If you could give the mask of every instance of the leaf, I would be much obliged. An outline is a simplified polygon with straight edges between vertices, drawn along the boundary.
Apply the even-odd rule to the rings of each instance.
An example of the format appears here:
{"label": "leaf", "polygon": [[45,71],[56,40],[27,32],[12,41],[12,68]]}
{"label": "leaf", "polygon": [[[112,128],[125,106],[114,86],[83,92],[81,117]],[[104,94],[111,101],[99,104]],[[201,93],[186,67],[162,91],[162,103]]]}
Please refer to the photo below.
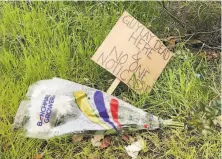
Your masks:
{"label": "leaf", "polygon": [[135,139],[131,136],[129,136],[129,139],[130,143],[136,142],[135,141]]}
{"label": "leaf", "polygon": [[104,138],[104,135],[94,135],[92,139],[91,138],[91,142],[93,146],[98,147],[102,144],[101,143],[100,141]]}
{"label": "leaf", "polygon": [[126,150],[128,155],[130,156],[134,159],[136,159],[139,153],[139,151],[143,149],[144,147],[144,138],[143,140],[141,136],[138,140],[138,141],[135,142],[130,145],[125,147]]}
{"label": "leaf", "polygon": [[203,43],[203,42],[197,39],[192,39],[188,40],[187,44],[194,45],[202,45]]}
{"label": "leaf", "polygon": [[122,135],[122,140],[126,142],[130,141],[129,140],[129,137],[125,135]]}
{"label": "leaf", "polygon": [[106,136],[102,141],[100,146],[98,147],[101,149],[108,147],[110,144],[110,137],[108,136]]}
{"label": "leaf", "polygon": [[175,45],[177,38],[176,38],[172,36],[171,36],[167,38],[170,46],[175,46]]}
{"label": "leaf", "polygon": [[214,51],[209,51],[207,52],[206,53],[207,59],[210,59],[208,60],[213,59],[217,59],[219,57],[219,53],[218,53]]}
{"label": "leaf", "polygon": [[44,154],[45,153],[38,153],[40,154],[36,154],[34,157],[34,159],[42,159]]}
{"label": "leaf", "polygon": [[171,36],[167,38],[168,43],[169,43],[167,47],[168,47],[169,50],[173,50],[173,49],[175,46],[177,41],[179,40],[178,37],[172,36]]}
{"label": "leaf", "polygon": [[201,57],[205,57],[209,60],[215,59],[219,58],[220,54],[220,53],[214,50],[206,50],[208,51],[201,52],[200,55]]}
{"label": "leaf", "polygon": [[72,141],[73,143],[82,141],[83,137],[82,135],[73,135],[72,137]]}
{"label": "leaf", "polygon": [[4,152],[7,152],[9,149],[9,145],[10,144],[6,143],[1,144],[4,145],[2,147]]}

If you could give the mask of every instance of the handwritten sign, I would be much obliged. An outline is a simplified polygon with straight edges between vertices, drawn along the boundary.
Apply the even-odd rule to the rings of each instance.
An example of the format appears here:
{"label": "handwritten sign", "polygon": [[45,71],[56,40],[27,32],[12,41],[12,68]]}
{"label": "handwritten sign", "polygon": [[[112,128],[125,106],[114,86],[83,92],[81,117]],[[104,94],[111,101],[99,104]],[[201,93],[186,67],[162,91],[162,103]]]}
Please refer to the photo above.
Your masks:
{"label": "handwritten sign", "polygon": [[148,29],[128,13],[125,11],[101,45],[91,59],[111,73],[135,91],[140,94],[146,92],[150,92],[155,82],[158,78],[161,73],[172,56],[172,54],[161,41],[161,40]]}

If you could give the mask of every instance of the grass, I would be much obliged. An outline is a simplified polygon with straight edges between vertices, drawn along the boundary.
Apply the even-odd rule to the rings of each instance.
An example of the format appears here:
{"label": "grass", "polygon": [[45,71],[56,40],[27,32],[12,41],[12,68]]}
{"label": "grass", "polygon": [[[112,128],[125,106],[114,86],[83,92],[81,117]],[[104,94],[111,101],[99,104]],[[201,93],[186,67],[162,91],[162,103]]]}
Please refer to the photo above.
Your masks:
{"label": "grass", "polygon": [[[39,80],[51,78],[56,76],[90,86],[101,90],[106,91],[114,77],[109,73],[90,60],[90,58],[102,42],[124,10],[127,10],[155,33],[159,34],[168,24],[161,24],[161,11],[155,2],[81,2],[0,2],[0,103],[0,158],[16,159],[25,158],[31,158],[38,153],[44,152],[44,158],[87,158],[90,156],[96,158],[129,158],[124,149],[125,143],[121,140],[119,136],[111,135],[111,146],[103,150],[97,148],[92,146],[88,138],[79,143],[71,143],[71,136],[60,137],[48,140],[33,139],[22,136],[20,131],[16,132],[12,131],[12,125],[19,103],[24,99],[29,85]],[[156,83],[151,93],[139,96],[122,84],[115,90],[114,95],[146,111],[159,116],[165,119],[172,117],[186,124],[185,129],[162,129],[155,131],[131,132],[135,136],[141,135],[146,141],[146,146],[139,154],[139,158],[201,158],[220,158],[221,143],[220,136],[221,134],[217,127],[212,127],[212,133],[209,135],[202,135],[195,125],[190,124],[193,119],[202,119],[202,114],[201,103],[208,106],[212,100],[220,96],[220,75],[221,71],[220,60],[209,61],[198,53],[195,54],[188,50],[183,48],[176,48],[178,54],[175,55]],[[201,74],[199,79],[196,74]]]}

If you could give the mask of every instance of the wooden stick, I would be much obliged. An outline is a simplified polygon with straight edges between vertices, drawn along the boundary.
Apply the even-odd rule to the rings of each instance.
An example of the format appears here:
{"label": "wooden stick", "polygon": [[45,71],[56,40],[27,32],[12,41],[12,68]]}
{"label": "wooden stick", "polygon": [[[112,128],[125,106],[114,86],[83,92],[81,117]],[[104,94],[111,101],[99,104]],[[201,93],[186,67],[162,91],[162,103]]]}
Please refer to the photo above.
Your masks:
{"label": "wooden stick", "polygon": [[111,95],[116,88],[120,82],[121,81],[117,78],[116,78],[108,89],[107,92],[107,94]]}

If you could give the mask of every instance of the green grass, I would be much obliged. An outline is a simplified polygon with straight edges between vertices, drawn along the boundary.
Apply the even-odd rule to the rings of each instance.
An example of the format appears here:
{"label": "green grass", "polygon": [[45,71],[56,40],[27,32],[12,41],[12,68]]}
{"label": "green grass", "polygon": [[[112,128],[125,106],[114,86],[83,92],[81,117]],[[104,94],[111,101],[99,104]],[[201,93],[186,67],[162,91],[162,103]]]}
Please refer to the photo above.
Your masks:
{"label": "green grass", "polygon": [[[111,146],[103,150],[97,148],[92,146],[88,137],[81,143],[71,143],[71,136],[60,137],[48,140],[30,139],[21,135],[21,132],[16,132],[12,131],[12,125],[19,103],[24,99],[29,85],[39,80],[52,78],[56,76],[90,86],[101,90],[106,91],[111,83],[110,80],[115,78],[106,71],[90,60],[90,58],[102,42],[124,10],[127,10],[155,33],[160,34],[167,24],[161,24],[161,11],[158,5],[154,2],[106,2],[102,3],[90,2],[31,2],[31,6],[26,2],[12,2],[8,3],[0,2],[0,121],[0,158],[6,158],[10,159],[19,158],[31,158],[38,153],[44,152],[44,158],[87,158],[91,153],[96,158],[129,158],[124,149],[125,143],[116,135],[111,136]],[[146,147],[139,154],[139,158],[182,158],[186,159],[203,158],[220,158],[221,143],[220,138],[221,134],[217,127],[212,127],[212,134],[208,135],[202,135],[195,125],[190,124],[193,119],[202,119],[201,104],[209,105],[212,100],[220,95],[220,75],[221,71],[220,60],[208,61],[205,57],[199,56],[199,53],[195,54],[186,49],[178,48],[181,54],[176,54],[159,78],[150,94],[138,95],[122,84],[115,90],[114,95],[136,106],[165,119],[172,117],[186,124],[185,129],[163,129],[155,131],[132,132],[133,136],[141,135],[146,141]],[[200,79],[195,75],[200,74]]]}

